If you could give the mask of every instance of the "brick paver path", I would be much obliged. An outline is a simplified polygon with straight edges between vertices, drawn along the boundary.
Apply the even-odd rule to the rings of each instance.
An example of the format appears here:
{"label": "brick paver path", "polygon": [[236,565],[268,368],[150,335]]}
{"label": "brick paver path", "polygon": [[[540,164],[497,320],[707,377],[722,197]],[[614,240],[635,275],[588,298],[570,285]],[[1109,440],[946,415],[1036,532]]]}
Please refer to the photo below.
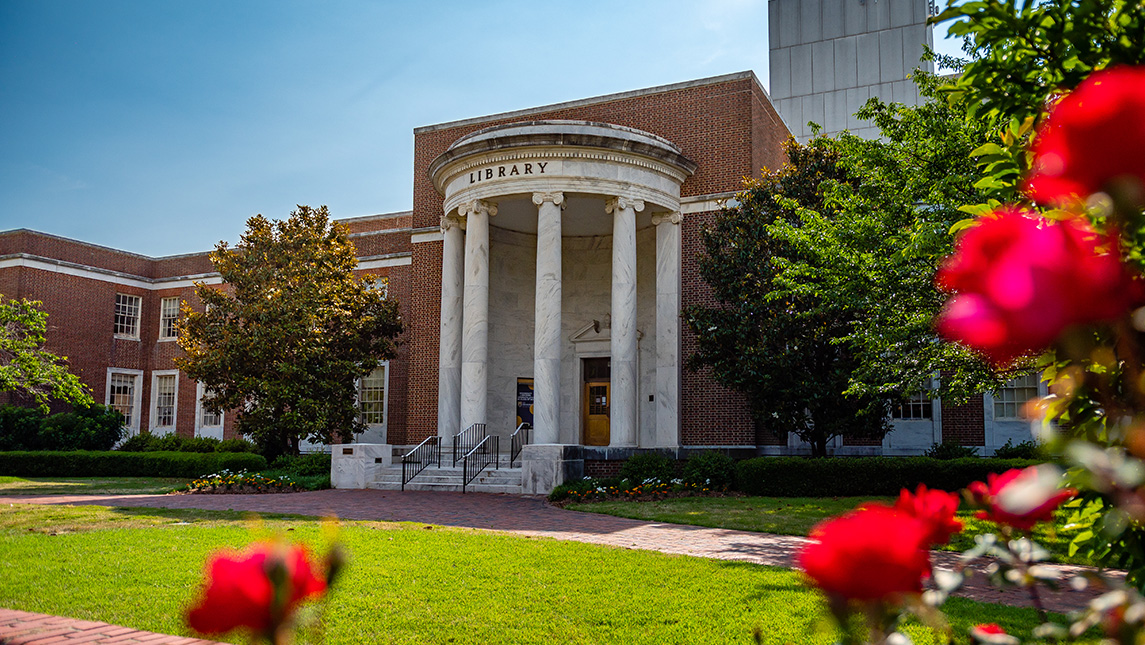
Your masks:
{"label": "brick paver path", "polygon": [[[650,522],[559,509],[536,497],[471,493],[359,490],[326,490],[302,493],[257,495],[135,495],[113,496],[0,496],[0,503],[21,503],[162,508],[185,508],[295,514],[311,516],[333,515],[341,519],[420,522],[431,524],[492,530],[534,536],[718,559],[746,561],[764,565],[790,567],[805,538]],[[1023,593],[993,589],[979,575],[965,586],[960,595],[983,601],[1029,607],[1030,599]],[[1095,594],[1091,592],[1050,592],[1043,589],[1042,602],[1048,610],[1065,612],[1082,607]],[[940,568],[953,568],[958,556],[948,552],[935,552],[935,564]],[[1086,568],[1055,565],[1065,573],[1080,572]]]}
{"label": "brick paver path", "polygon": [[145,643],[149,645],[217,645],[212,641],[134,630],[101,622],[85,621],[55,616],[0,608],[0,645],[65,645],[124,644]]}

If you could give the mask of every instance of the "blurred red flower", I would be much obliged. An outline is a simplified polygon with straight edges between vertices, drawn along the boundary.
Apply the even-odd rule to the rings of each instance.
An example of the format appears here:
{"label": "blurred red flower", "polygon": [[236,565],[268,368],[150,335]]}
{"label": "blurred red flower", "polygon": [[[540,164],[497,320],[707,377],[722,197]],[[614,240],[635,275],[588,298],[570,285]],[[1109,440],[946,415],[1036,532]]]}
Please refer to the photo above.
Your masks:
{"label": "blurred red flower", "polygon": [[935,320],[938,333],[948,340],[959,341],[982,354],[995,365],[1005,365],[1019,357],[1046,349],[1069,325],[1097,322],[1118,317],[1140,300],[1141,288],[1121,262],[1117,242],[1099,234],[1080,216],[1064,221],[1049,221],[1019,207],[1008,206],[990,213],[958,238],[954,252],[937,272],[936,283],[940,289],[955,293]]}
{"label": "blurred red flower", "polygon": [[[187,622],[192,629],[205,634],[220,634],[243,626],[262,634],[272,633],[287,620],[299,603],[308,598],[321,595],[326,589],[326,580],[317,575],[303,546],[265,543],[254,543],[244,552],[221,551],[213,555],[207,565],[208,580],[201,601],[187,612]],[[282,587],[276,595],[276,583]]]}
{"label": "blurred red flower", "polygon": [[1023,469],[1012,469],[1000,475],[989,473],[986,483],[974,482],[969,485],[968,490],[975,502],[987,509],[977,512],[976,517],[1022,530],[1030,530],[1037,522],[1052,521],[1054,511],[1060,504],[1076,495],[1077,490],[1059,488],[1060,471],[1041,471],[1036,465]]}
{"label": "blurred red flower", "polygon": [[1145,98],[1145,66],[1112,68],[1093,73],[1072,92],[1058,101],[1035,135],[1031,149],[1035,157],[1034,170],[1027,180],[1027,189],[1036,200],[1062,203],[1106,189],[1110,181],[1122,177],[1129,177],[1145,184]]}
{"label": "blurred red flower", "polygon": [[993,623],[976,625],[970,629],[970,635],[974,643],[979,643],[985,645],[1017,645],[1020,640],[1007,634],[1002,627]]}
{"label": "blurred red flower", "polygon": [[914,494],[903,488],[894,508],[918,519],[927,529],[927,543],[931,546],[948,543],[952,535],[961,531],[963,527],[963,523],[955,518],[960,499],[958,494],[934,489],[929,489],[923,484],[919,484]]}
{"label": "blurred red flower", "polygon": [[810,535],[813,541],[805,546],[797,556],[799,567],[828,595],[861,601],[891,600],[900,595],[921,593],[923,579],[930,574],[929,554],[926,550],[928,531],[924,524],[912,516],[884,506],[870,506],[824,521],[813,528]]}

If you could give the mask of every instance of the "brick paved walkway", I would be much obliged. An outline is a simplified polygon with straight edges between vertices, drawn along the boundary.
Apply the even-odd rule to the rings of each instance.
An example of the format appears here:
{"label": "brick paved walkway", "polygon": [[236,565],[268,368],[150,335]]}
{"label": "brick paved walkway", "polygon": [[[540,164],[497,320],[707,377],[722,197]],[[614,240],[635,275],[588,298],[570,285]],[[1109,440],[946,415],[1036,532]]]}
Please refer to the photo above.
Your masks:
{"label": "brick paved walkway", "polygon": [[102,645],[144,643],[148,645],[217,645],[213,641],[145,632],[99,622],[77,620],[69,618],[0,608],[0,645],[67,645],[84,643],[90,645],[98,644]]}
{"label": "brick paved walkway", "polygon": [[[768,566],[792,567],[795,555],[806,538],[642,521],[560,509],[547,504],[542,498],[504,495],[356,490],[327,490],[302,493],[262,495],[136,495],[114,496],[0,496],[0,503],[21,503],[161,508],[186,508],[295,514],[311,516],[332,515],[342,519],[421,522],[430,524],[484,529],[627,548],[653,550],[671,554],[751,562]],[[994,589],[979,576],[969,582],[960,595],[981,601],[1029,607],[1031,603],[1025,594]],[[1054,593],[1042,590],[1044,606],[1053,611],[1066,612],[1083,606],[1094,594],[1085,592]],[[948,552],[934,552],[935,562],[939,568],[953,568],[958,556]],[[1086,568],[1057,565],[1066,574]]]}

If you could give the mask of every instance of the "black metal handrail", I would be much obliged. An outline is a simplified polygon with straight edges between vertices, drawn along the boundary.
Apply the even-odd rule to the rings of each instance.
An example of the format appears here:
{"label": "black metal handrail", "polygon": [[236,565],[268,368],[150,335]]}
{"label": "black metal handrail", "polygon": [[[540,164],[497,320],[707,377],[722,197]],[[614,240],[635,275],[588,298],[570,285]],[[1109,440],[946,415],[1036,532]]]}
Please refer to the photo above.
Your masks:
{"label": "black metal handrail", "polygon": [[520,424],[511,437],[511,452],[508,467],[512,468],[515,460],[520,454],[524,445],[529,443],[531,428],[531,424],[526,422]]}
{"label": "black metal handrail", "polygon": [[467,429],[455,435],[453,441],[453,468],[469,452],[482,441],[487,437],[486,424],[482,423],[474,423]]}
{"label": "black metal handrail", "polygon": [[463,467],[463,493],[467,492],[467,485],[481,472],[491,464],[495,465],[495,468],[499,469],[499,436],[486,436],[475,446],[462,457]]}
{"label": "black metal handrail", "polygon": [[438,466],[440,469],[440,441],[438,436],[432,436],[427,438],[402,457],[402,483],[401,488],[404,492],[405,485],[436,460]]}

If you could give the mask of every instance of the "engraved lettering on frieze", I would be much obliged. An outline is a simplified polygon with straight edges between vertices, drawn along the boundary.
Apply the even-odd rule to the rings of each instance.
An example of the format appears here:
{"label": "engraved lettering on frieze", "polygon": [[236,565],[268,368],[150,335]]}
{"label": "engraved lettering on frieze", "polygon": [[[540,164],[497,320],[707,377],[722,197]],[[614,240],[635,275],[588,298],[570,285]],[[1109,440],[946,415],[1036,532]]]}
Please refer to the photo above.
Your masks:
{"label": "engraved lettering on frieze", "polygon": [[526,175],[544,175],[549,162],[536,162],[534,163],[522,163],[506,164],[477,170],[469,173],[469,183],[473,184],[493,179]]}

